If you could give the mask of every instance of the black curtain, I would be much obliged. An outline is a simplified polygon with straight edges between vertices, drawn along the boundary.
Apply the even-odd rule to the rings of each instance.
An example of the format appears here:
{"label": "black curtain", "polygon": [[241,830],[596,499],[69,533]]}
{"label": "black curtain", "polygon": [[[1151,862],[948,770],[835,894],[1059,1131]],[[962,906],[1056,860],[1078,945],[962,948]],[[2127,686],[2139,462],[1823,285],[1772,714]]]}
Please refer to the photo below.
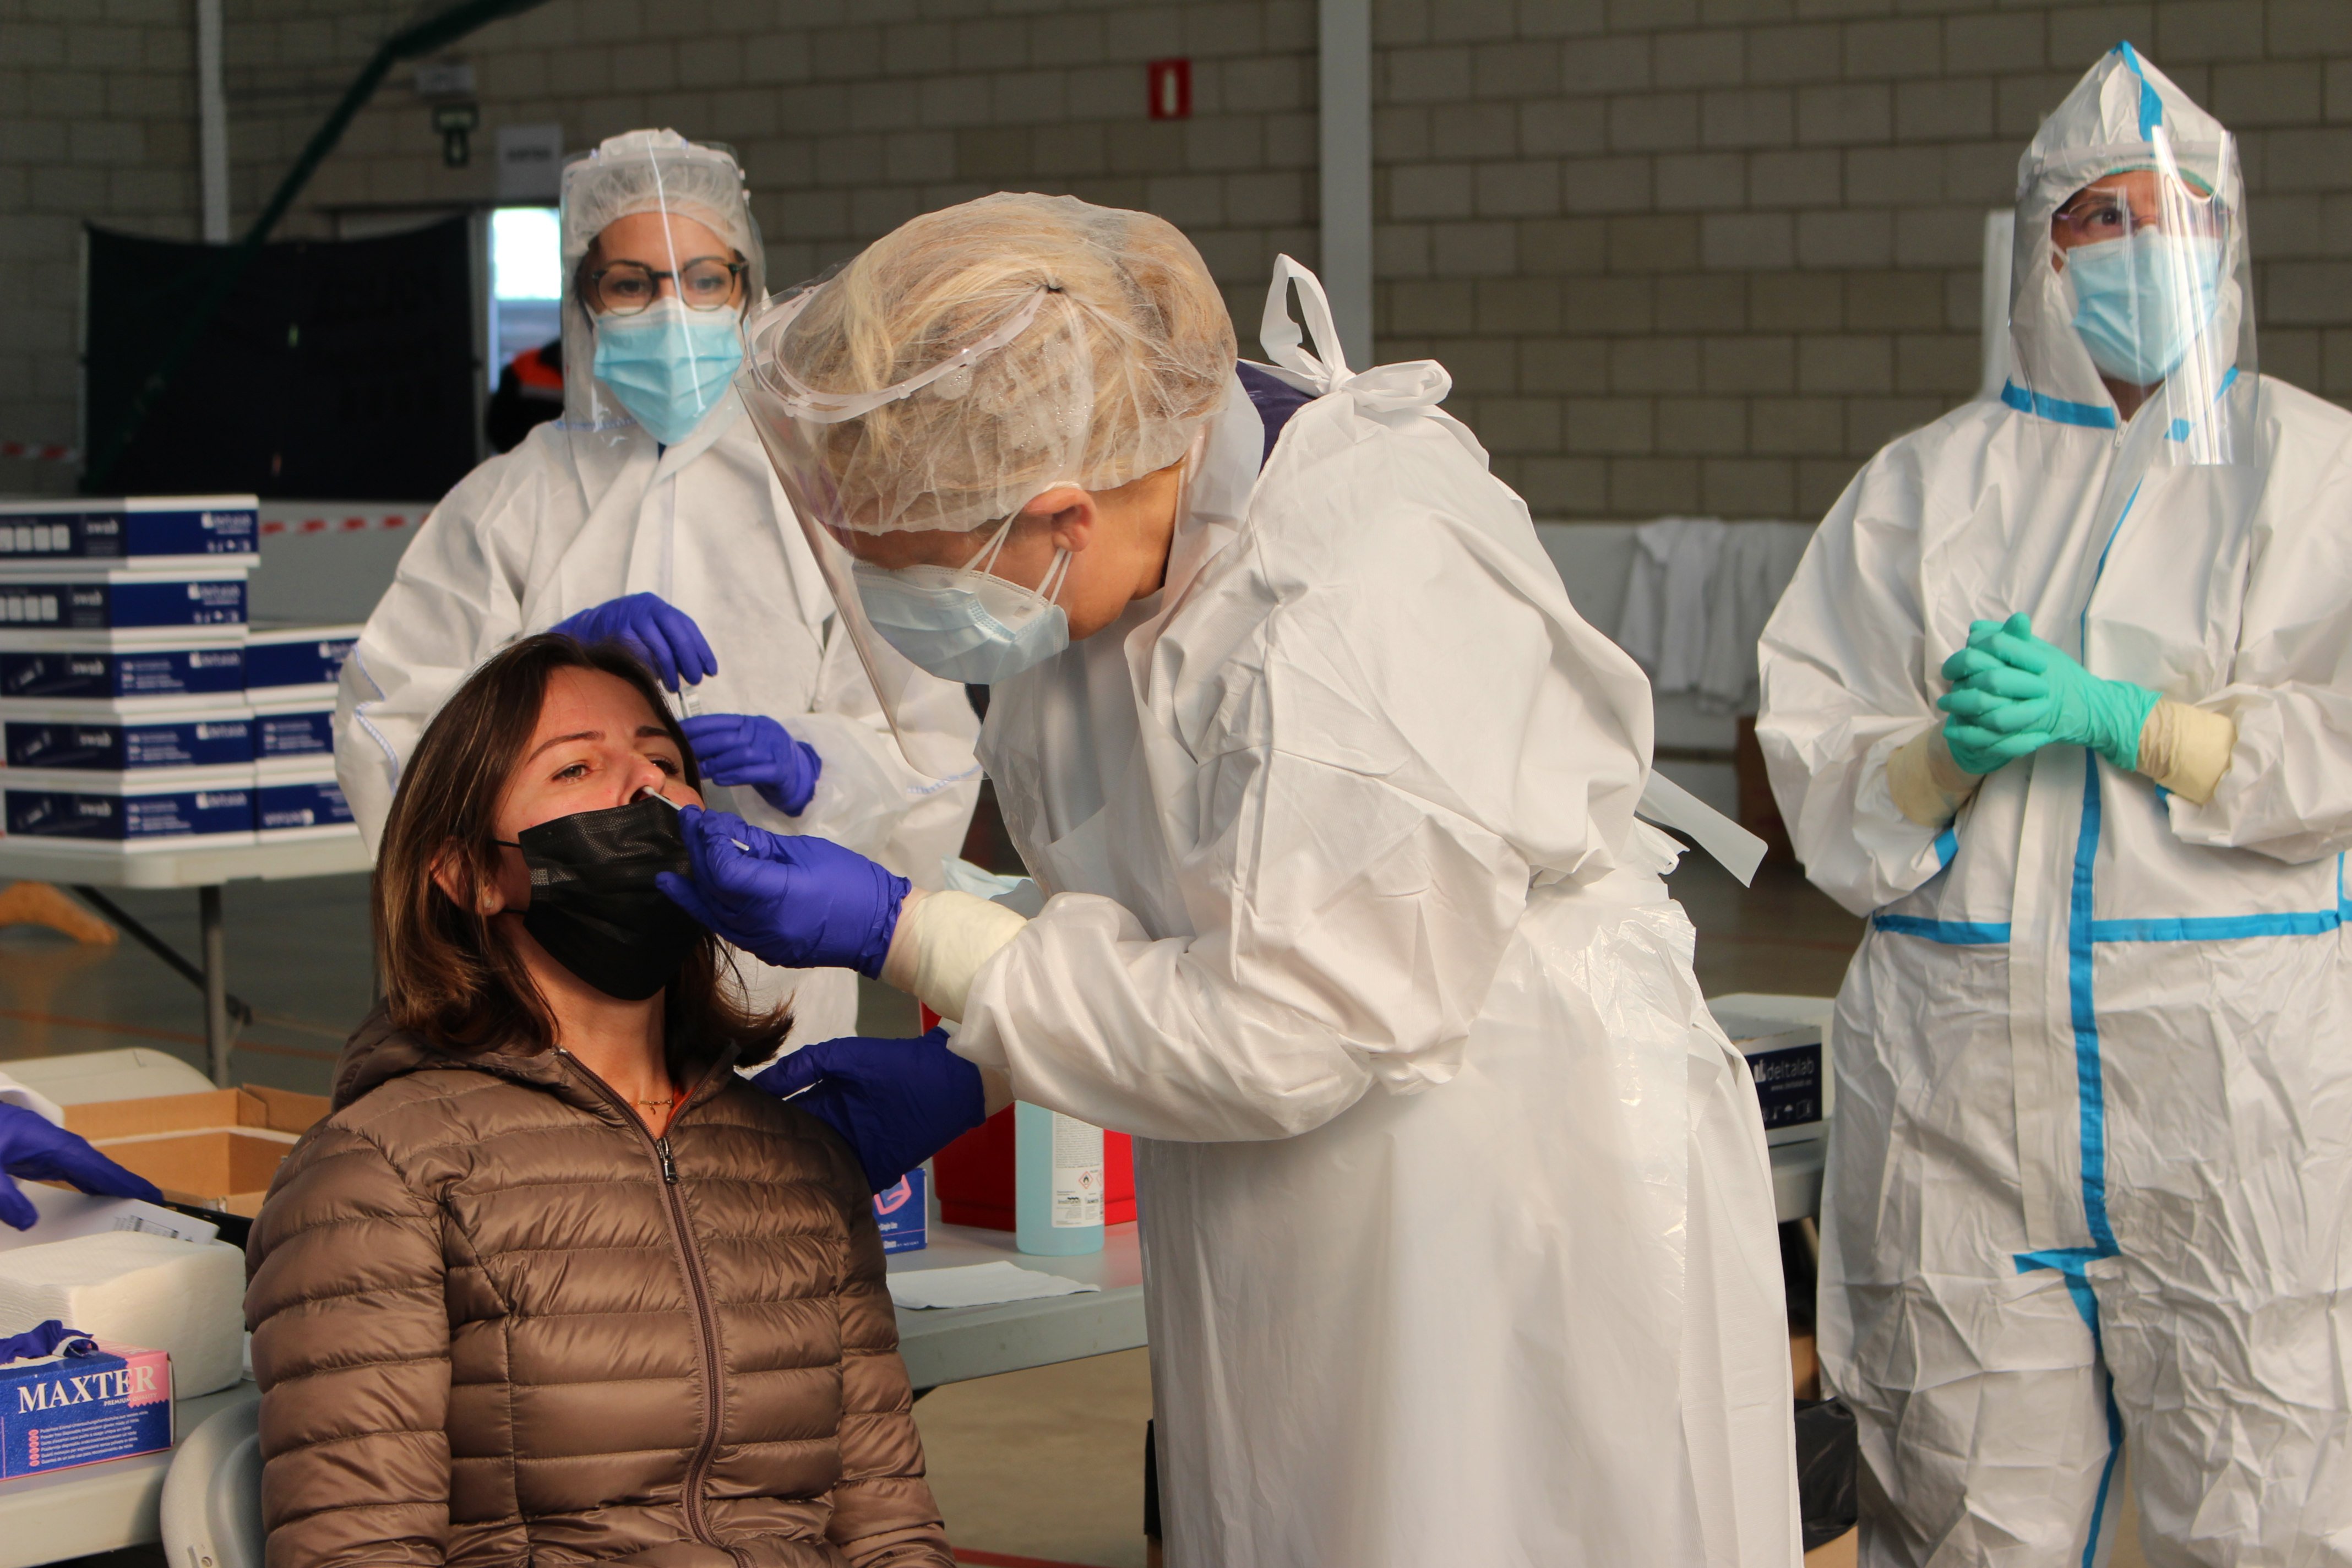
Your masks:
{"label": "black curtain", "polygon": [[[265,245],[108,474],[91,481],[108,494],[252,492],[266,498],[432,500],[440,497],[478,460],[472,285],[467,220],[457,216],[411,232],[359,241],[288,241]],[[89,228],[85,429],[91,455],[104,453],[135,395],[176,339],[234,248],[131,237]]]}

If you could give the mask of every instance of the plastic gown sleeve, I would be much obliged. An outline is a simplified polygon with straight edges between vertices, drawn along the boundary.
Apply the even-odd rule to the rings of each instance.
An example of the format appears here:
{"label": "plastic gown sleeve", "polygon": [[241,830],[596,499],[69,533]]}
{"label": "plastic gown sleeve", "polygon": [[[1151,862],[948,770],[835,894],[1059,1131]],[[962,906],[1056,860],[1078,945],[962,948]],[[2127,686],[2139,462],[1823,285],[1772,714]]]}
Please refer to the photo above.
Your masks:
{"label": "plastic gown sleeve", "polygon": [[2338,448],[2314,475],[2298,515],[2256,541],[2257,554],[2246,589],[2231,681],[2193,705],[2230,719],[2236,728],[2230,761],[2209,801],[2200,805],[2178,794],[2166,802],[2173,831],[2188,844],[2252,850],[2289,863],[2305,862],[2352,848],[2352,454]]}
{"label": "plastic gown sleeve", "polygon": [[1529,866],[1507,842],[1472,822],[1367,774],[1277,750],[1227,752],[1202,763],[1199,790],[1211,822],[1181,883],[1198,934],[1153,940],[1134,914],[1107,897],[1062,892],[977,972],[954,1048],[982,1067],[1008,1071],[1019,1098],[1142,1137],[1197,1142],[1283,1138],[1313,1130],[1349,1108],[1376,1080],[1399,1092],[1448,1080],[1526,904]]}
{"label": "plastic gown sleeve", "polygon": [[[828,616],[824,627],[824,649],[813,709],[804,714],[773,714],[795,738],[814,748],[823,765],[808,808],[798,817],[784,816],[748,790],[735,792],[746,819],[775,831],[818,834],[867,856],[927,889],[942,886],[942,862],[960,852],[977,797],[980,776],[977,762],[962,776],[939,781],[921,774],[905,761],[883,709],[838,617]],[[899,721],[926,733],[951,738],[969,754],[977,737],[979,721],[961,685],[928,679],[910,687]]]}
{"label": "plastic gown sleeve", "polygon": [[1759,648],[1763,689],[1757,732],[1779,805],[1810,879],[1857,915],[1883,907],[1927,882],[1942,866],[1935,846],[1941,828],[1911,820],[1896,805],[1888,773],[1894,753],[1941,721],[1924,672],[1950,650],[1928,649],[1916,591],[1920,561],[1916,480],[1897,455],[1883,454],[1864,469],[1826,518],[1764,631]]}
{"label": "plastic gown sleeve", "polygon": [[334,721],[336,773],[371,851],[379,844],[402,769],[433,715],[481,660],[522,632],[522,605],[512,585],[519,576],[496,559],[485,538],[484,517],[530,504],[517,489],[538,482],[533,467],[518,459],[537,432],[516,453],[492,458],[468,475],[430,515],[402,556],[393,583],[372,614],[340,678]]}

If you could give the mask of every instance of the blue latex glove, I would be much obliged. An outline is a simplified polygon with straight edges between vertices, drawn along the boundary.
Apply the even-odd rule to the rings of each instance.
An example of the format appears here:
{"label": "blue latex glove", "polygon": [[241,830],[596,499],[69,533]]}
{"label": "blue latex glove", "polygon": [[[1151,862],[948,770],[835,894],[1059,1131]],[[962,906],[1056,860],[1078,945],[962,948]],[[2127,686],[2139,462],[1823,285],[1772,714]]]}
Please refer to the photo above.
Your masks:
{"label": "blue latex glove", "polygon": [[40,1323],[33,1329],[13,1336],[0,1337],[0,1366],[20,1359],[41,1359],[62,1352],[68,1357],[97,1354],[98,1348],[94,1341],[79,1331],[66,1328],[60,1321],[53,1319]]}
{"label": "blue latex glove", "polygon": [[932,1154],[984,1121],[984,1091],[978,1068],[948,1048],[946,1031],[936,1028],[916,1038],[845,1037],[807,1045],[752,1077],[755,1086],[805,1110],[836,1131],[858,1157],[874,1193],[886,1191]]}
{"label": "blue latex glove", "polygon": [[2001,622],[1973,622],[1968,644],[1947,659],[1942,672],[1956,684],[1937,703],[1948,714],[1944,730],[1957,763],[1969,773],[1987,773],[2048,743],[2086,745],[2123,769],[2137,768],[2140,732],[2159,695],[2137,684],[2091,676],[2076,660],[2032,633],[2028,617],[2021,614]]}
{"label": "blue latex glove", "polygon": [[677,692],[682,682],[694,683],[717,673],[716,658],[699,628],[690,617],[652,593],[640,593],[612,599],[575,614],[549,629],[585,643],[616,640],[643,660],[667,689]]}
{"label": "blue latex glove", "polygon": [[771,964],[786,968],[846,967],[877,977],[910,883],[862,855],[818,837],[772,834],[731,814],[686,806],[680,810],[680,829],[693,864],[692,879],[667,871],[656,879],[661,890],[718,935]]}
{"label": "blue latex glove", "polygon": [[[0,1103],[0,1170],[8,1176],[44,1181],[66,1181],[88,1194],[162,1202],[163,1194],[152,1184],[112,1162],[78,1135],[50,1123],[45,1117],[21,1106]],[[11,1181],[0,1180],[0,1221],[22,1231],[37,1222],[37,1211]]]}
{"label": "blue latex glove", "polygon": [[809,805],[823,763],[813,747],[794,739],[778,721],[761,715],[711,714],[688,717],[680,724],[707,782],[728,786],[751,785],[775,809],[795,817]]}

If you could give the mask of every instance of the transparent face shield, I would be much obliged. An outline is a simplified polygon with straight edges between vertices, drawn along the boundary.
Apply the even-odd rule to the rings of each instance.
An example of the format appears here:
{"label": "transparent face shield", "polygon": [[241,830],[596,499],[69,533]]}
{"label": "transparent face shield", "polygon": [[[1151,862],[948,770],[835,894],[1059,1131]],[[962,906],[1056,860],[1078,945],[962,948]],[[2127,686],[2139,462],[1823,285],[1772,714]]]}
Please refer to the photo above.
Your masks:
{"label": "transparent face shield", "polygon": [[562,222],[565,272],[563,321],[568,426],[591,431],[640,426],[666,447],[685,439],[726,394],[742,360],[745,306],[760,298],[764,285],[760,240],[743,193],[740,171],[730,150],[662,132],[637,132],[613,138],[564,168]]}
{"label": "transparent face shield", "polygon": [[2012,335],[2019,371],[2005,397],[2053,425],[2110,429],[2144,450],[2135,465],[2226,466],[2248,460],[2247,438],[2257,389],[2250,270],[2234,145],[2229,138],[2199,147],[2178,147],[2159,125],[2143,150],[2098,149],[2045,170],[2031,195],[2036,211],[2021,210],[2012,287]]}
{"label": "transparent face shield", "polygon": [[[891,518],[856,515],[838,477],[845,455],[859,447],[859,422],[893,406],[926,397],[951,403],[969,393],[973,363],[1010,343],[1035,322],[1049,296],[1039,289],[972,341],[923,371],[875,392],[829,393],[803,384],[787,367],[786,341],[793,324],[820,291],[813,287],[773,302],[755,315],[746,330],[747,359],[738,387],[909,766],[932,778],[959,777],[972,763],[963,744],[905,721],[917,700],[935,690],[938,678],[918,666],[875,624],[860,584],[872,582],[888,616],[888,589],[902,584],[911,590],[982,573],[1010,533],[1020,501],[996,514],[994,527],[952,525],[963,521],[921,496]],[[982,605],[1001,615],[1048,605],[1067,567],[1057,560],[1049,583],[1032,588],[1004,582],[1006,605]],[[926,529],[925,521],[951,524]]]}

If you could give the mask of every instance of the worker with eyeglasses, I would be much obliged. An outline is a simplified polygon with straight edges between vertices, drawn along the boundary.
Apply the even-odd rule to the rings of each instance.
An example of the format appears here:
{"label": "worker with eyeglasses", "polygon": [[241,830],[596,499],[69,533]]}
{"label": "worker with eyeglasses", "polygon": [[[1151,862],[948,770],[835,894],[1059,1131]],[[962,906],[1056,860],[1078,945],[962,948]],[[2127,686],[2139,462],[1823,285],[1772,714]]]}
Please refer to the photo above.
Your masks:
{"label": "worker with eyeglasses", "polygon": [[[663,130],[616,135],[565,166],[562,190],[563,415],[472,471],[434,510],[412,542],[342,672],[336,718],[337,774],[371,847],[379,838],[403,765],[430,719],[472,669],[519,637],[551,630],[630,646],[673,694],[704,780],[732,811],[776,833],[813,833],[855,847],[925,887],[939,884],[943,858],[959,849],[977,795],[976,717],[959,685],[916,673],[894,719],[919,732],[925,754],[961,759],[961,765],[919,773],[909,766],[733,387],[746,308],[764,299],[764,257],[737,161],[729,150]],[[854,1032],[856,977],[847,970],[782,972],[750,963],[742,971],[756,1001],[793,1007],[791,1045]]]}

